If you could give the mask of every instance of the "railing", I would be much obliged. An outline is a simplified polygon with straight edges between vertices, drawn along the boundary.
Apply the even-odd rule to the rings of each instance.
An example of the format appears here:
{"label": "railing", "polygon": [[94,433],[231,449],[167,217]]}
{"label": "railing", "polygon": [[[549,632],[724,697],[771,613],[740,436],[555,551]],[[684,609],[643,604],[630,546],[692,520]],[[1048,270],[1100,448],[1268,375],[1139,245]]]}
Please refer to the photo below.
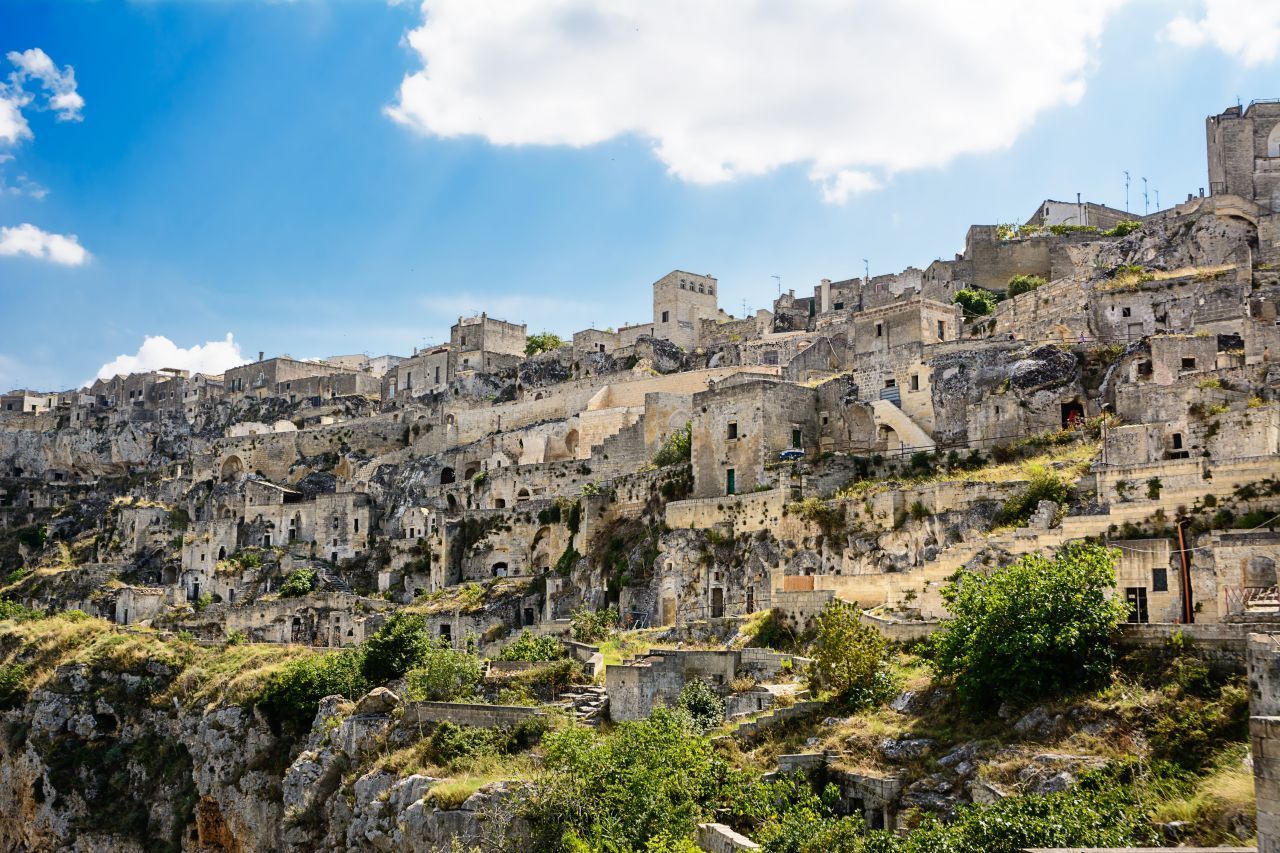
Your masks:
{"label": "railing", "polygon": [[1280,609],[1280,587],[1274,586],[1265,587],[1226,587],[1226,607],[1227,615],[1238,615],[1254,609],[1273,608]]}

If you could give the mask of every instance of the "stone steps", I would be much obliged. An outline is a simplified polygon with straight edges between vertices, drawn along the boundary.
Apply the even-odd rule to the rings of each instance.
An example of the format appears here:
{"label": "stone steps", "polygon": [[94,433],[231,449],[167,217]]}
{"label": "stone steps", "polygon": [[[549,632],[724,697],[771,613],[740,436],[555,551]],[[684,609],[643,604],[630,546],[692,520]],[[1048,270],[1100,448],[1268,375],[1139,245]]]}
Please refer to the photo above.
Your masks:
{"label": "stone steps", "polygon": [[566,707],[570,714],[586,725],[594,727],[599,725],[607,714],[609,699],[605,689],[597,686],[585,686],[578,688],[574,688],[560,694],[559,699]]}

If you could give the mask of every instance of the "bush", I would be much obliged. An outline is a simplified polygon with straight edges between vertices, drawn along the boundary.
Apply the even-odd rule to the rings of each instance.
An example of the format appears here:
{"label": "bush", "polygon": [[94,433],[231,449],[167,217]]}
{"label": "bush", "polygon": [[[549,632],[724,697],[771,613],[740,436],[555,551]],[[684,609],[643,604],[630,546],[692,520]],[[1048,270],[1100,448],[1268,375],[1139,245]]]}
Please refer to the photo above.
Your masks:
{"label": "bush", "polygon": [[887,642],[876,630],[862,623],[854,609],[836,601],[831,601],[817,617],[817,633],[810,652],[814,660],[810,673],[811,690],[823,689],[832,691],[841,699],[852,700],[860,704],[876,697],[883,682],[882,672],[886,671],[887,657]]}
{"label": "bush", "polygon": [[1138,230],[1142,227],[1142,222],[1135,220],[1120,220],[1113,228],[1102,231],[1101,234],[1108,237],[1124,237]]}
{"label": "bush", "polygon": [[318,702],[326,696],[341,695],[353,700],[363,695],[370,687],[363,674],[363,649],[354,648],[291,660],[269,678],[254,701],[274,724],[298,733],[307,731],[316,714]]}
{"label": "bush", "polygon": [[1007,291],[1009,297],[1014,297],[1021,294],[1032,291],[1042,286],[1046,283],[1045,279],[1036,275],[1015,275],[1009,281]]}
{"label": "bush", "polygon": [[1021,524],[1026,522],[1042,500],[1048,500],[1060,504],[1065,503],[1070,495],[1071,485],[1059,474],[1051,468],[1041,465],[1031,465],[1027,486],[1023,490],[1006,500],[997,520],[1003,524]]}
{"label": "bush", "polygon": [[687,422],[684,427],[676,430],[668,436],[661,447],[652,460],[654,465],[661,467],[690,461],[691,455],[691,423]]}
{"label": "bush", "polygon": [[363,671],[365,678],[372,684],[383,684],[400,677],[421,662],[432,649],[432,641],[422,616],[398,611],[390,616],[387,620],[364,644],[365,652]]}
{"label": "bush", "polygon": [[575,641],[587,643],[597,642],[607,639],[612,633],[619,621],[619,613],[611,607],[601,611],[593,611],[583,607],[572,611],[571,617],[571,636]]}
{"label": "bush", "polygon": [[317,574],[313,569],[304,567],[292,570],[278,591],[278,595],[283,598],[299,597],[309,594],[315,585]]}
{"label": "bush", "polygon": [[964,288],[957,291],[953,297],[953,302],[961,306],[966,316],[985,316],[994,312],[997,301],[995,295],[988,291],[974,288]]}
{"label": "bush", "polygon": [[498,660],[537,662],[558,660],[565,657],[565,650],[561,644],[556,638],[548,636],[536,636],[526,628],[515,641],[503,649],[498,656]]}
{"label": "bush", "polygon": [[42,611],[30,608],[9,599],[0,598],[0,619],[12,619],[18,621],[28,621],[41,618],[48,614]]}
{"label": "bush", "polygon": [[565,342],[557,335],[546,331],[539,334],[529,335],[526,340],[525,355],[531,357],[540,353],[556,350],[564,346]]}
{"label": "bush", "polygon": [[687,683],[681,691],[676,706],[688,715],[691,724],[698,732],[704,732],[720,725],[725,719],[725,703],[705,681],[695,678]]}
{"label": "bush", "polygon": [[933,664],[940,676],[955,678],[958,695],[973,707],[1005,701],[1023,703],[1098,684],[1110,674],[1114,662],[1111,634],[1128,613],[1124,604],[1113,597],[1116,582],[1115,567],[1118,552],[1095,544],[1070,543],[1051,559],[1034,553],[988,575],[962,569],[941,591],[952,617],[932,639]]}
{"label": "bush", "polygon": [[483,664],[477,656],[451,648],[446,641],[441,640],[437,645],[431,646],[419,661],[417,666],[406,673],[407,691],[410,697],[417,700],[440,701],[454,701],[473,698],[483,675]]}
{"label": "bush", "polygon": [[501,748],[503,738],[499,732],[493,729],[457,725],[445,720],[437,726],[429,739],[428,754],[432,761],[443,767],[454,767],[463,760],[480,756],[497,754]]}

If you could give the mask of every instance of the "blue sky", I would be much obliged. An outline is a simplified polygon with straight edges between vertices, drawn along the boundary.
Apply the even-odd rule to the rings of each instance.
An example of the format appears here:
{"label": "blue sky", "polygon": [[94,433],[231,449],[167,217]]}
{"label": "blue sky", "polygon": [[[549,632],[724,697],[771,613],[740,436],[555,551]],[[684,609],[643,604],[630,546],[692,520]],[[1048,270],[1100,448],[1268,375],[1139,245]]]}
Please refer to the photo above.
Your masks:
{"label": "blue sky", "polygon": [[[1142,210],[1141,176],[1168,207],[1205,185],[1204,117],[1240,100],[1279,97],[1280,13],[1248,21],[1232,16],[1232,0],[1137,2],[1090,0],[1102,10],[1093,23],[1019,21],[1028,43],[1004,48],[988,34],[937,35],[922,11],[917,22],[853,8],[848,38],[855,46],[885,27],[921,40],[922,48],[889,62],[867,50],[839,51],[842,33],[827,20],[745,21],[720,54],[661,39],[684,59],[675,81],[650,75],[646,46],[576,54],[613,38],[590,13],[595,0],[509,0],[512,20],[495,26],[480,13],[490,0],[428,0],[426,21],[450,29],[432,33],[417,5],[380,2],[0,2],[0,54],[40,48],[58,69],[73,66],[80,120],[60,120],[34,77],[22,82],[29,135],[0,148],[0,226],[74,236],[89,256],[80,265],[0,250],[0,386],[71,387],[158,334],[184,349],[233,335],[243,354],[399,353],[440,340],[458,315],[481,311],[563,334],[648,319],[651,282],[674,267],[717,275],[726,310],[766,308],[777,284],[805,293],[823,278],[891,272],[959,251],[967,225],[1024,219],[1045,196],[1124,205],[1123,170],[1133,174],[1130,207]],[[806,26],[827,40],[820,68],[805,68]],[[691,17],[677,22],[692,41],[718,22]],[[759,32],[779,32],[780,51],[751,52]],[[434,73],[418,100],[400,86],[424,70]],[[994,110],[977,125],[964,112]]]}

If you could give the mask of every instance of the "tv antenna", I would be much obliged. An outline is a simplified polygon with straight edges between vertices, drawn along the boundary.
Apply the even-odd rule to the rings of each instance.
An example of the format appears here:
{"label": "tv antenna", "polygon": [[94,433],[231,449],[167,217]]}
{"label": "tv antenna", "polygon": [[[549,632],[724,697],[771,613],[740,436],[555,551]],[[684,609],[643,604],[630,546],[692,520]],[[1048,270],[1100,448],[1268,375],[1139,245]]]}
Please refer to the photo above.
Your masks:
{"label": "tv antenna", "polygon": [[777,284],[778,294],[780,297],[781,293],[781,275],[773,275],[769,277],[774,278]]}
{"label": "tv antenna", "polygon": [[1130,198],[1130,172],[1126,170],[1123,172],[1125,180],[1125,213],[1129,212]]}
{"label": "tv antenna", "polygon": [[1149,214],[1148,178],[1144,177],[1142,178],[1143,186],[1144,210],[1144,215]]}
{"label": "tv antenna", "polygon": [[1159,191],[1157,188],[1154,192],[1157,207],[1157,211],[1161,210],[1160,197]]}
{"label": "tv antenna", "polygon": [[869,282],[869,263],[867,258],[863,258],[864,264],[864,284]]}

